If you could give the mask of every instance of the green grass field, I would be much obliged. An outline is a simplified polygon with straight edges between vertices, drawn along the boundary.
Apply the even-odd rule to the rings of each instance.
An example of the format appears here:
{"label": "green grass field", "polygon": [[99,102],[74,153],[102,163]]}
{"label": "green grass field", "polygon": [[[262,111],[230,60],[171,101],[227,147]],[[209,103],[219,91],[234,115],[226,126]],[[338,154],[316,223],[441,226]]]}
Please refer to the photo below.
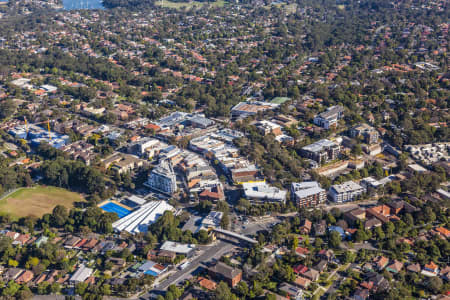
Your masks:
{"label": "green grass field", "polygon": [[183,2],[161,1],[159,0],[155,2],[156,5],[161,6],[168,8],[183,9],[190,9],[194,7],[195,6],[199,8],[209,4],[209,5],[217,7],[222,7],[225,5],[226,1],[222,0],[220,0],[213,2],[201,2],[197,1],[187,2]]}
{"label": "green grass field", "polygon": [[7,196],[0,200],[0,213],[5,214],[9,214],[14,217],[34,216],[39,217],[46,213],[50,213],[56,205],[62,205],[68,208],[72,208],[75,202],[80,202],[85,200],[80,194],[72,192],[61,188],[37,186],[39,187],[27,188],[22,188]]}

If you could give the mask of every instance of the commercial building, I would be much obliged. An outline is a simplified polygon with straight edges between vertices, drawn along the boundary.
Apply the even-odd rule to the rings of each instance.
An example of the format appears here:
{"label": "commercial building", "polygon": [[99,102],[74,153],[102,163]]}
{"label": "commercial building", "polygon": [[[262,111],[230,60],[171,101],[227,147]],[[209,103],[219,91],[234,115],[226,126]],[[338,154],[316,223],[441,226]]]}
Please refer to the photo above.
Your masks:
{"label": "commercial building", "polygon": [[319,183],[314,181],[310,181],[312,182],[292,183],[291,188],[291,197],[296,203],[297,207],[309,207],[316,206],[320,204],[326,202],[327,194],[325,190],[321,188]]}
{"label": "commercial building", "polygon": [[176,175],[171,164],[170,160],[166,159],[160,161],[159,165],[155,168],[151,172],[147,182],[146,181],[146,186],[152,189],[162,193],[171,195],[175,192],[177,188],[176,181]]}
{"label": "commercial building", "polygon": [[202,115],[194,115],[186,121],[191,126],[192,126],[196,128],[200,128],[205,129],[214,125],[215,125],[215,122],[212,120],[207,118]]}
{"label": "commercial building", "polygon": [[189,257],[193,255],[195,249],[195,245],[193,244],[183,244],[171,241],[166,241],[161,245],[160,250],[162,250],[172,252],[178,254],[184,255],[187,257]]}
{"label": "commercial building", "polygon": [[210,201],[214,203],[225,200],[225,196],[222,185],[219,181],[218,183],[212,186],[208,186],[204,188],[202,192],[198,195],[200,201]]}
{"label": "commercial building", "polygon": [[333,201],[339,203],[351,201],[355,200],[356,198],[366,192],[365,188],[362,186],[352,181],[348,181],[346,182],[338,185],[334,185],[330,187],[329,194],[330,196]]}
{"label": "commercial building", "polygon": [[337,126],[337,124],[338,120],[342,119],[344,115],[344,109],[343,107],[338,105],[339,106],[333,106],[329,108],[325,111],[319,114],[314,118],[313,122],[318,126],[322,127],[326,129]]}
{"label": "commercial building", "polygon": [[319,163],[322,163],[337,159],[340,151],[340,146],[334,142],[327,139],[323,139],[314,143],[301,148],[302,155]]}
{"label": "commercial building", "polygon": [[266,182],[263,181],[259,182],[246,182],[242,184],[245,196],[245,197],[251,201],[259,203],[268,202],[280,202],[284,203],[286,200],[286,196],[287,192],[276,187],[269,186]]}
{"label": "commercial building", "polygon": [[[259,170],[255,165],[251,164],[250,164],[246,161],[238,161],[230,171],[232,180],[237,183],[257,180],[259,174]],[[245,164],[245,166],[242,165]]]}
{"label": "commercial building", "polygon": [[174,207],[169,204],[165,201],[153,201],[147,203],[143,205],[138,209],[117,221],[112,224],[114,230],[118,232],[125,231],[134,234],[134,233],[145,232],[148,230],[148,226],[153,223],[161,216],[167,211],[174,211]]}

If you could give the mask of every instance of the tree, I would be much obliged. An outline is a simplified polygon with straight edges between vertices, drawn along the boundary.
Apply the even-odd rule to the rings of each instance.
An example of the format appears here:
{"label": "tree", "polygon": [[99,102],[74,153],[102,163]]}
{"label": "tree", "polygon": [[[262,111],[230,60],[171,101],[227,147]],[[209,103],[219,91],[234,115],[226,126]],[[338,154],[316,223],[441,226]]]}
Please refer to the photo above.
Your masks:
{"label": "tree", "polygon": [[224,213],[221,220],[220,225],[222,229],[228,229],[230,222],[228,213]]}
{"label": "tree", "polygon": [[429,281],[428,288],[429,286],[430,291],[434,292],[432,293],[435,294],[439,294],[442,288],[443,284],[442,279],[441,279],[438,277],[431,277]]}
{"label": "tree", "polygon": [[164,298],[166,300],[175,300],[178,298],[175,298],[171,291],[167,291]]}
{"label": "tree", "polygon": [[327,213],[326,217],[327,223],[331,224],[335,224],[336,222],[336,220],[334,216],[332,215],[334,214],[328,213]]}
{"label": "tree", "polygon": [[216,300],[233,300],[237,299],[235,295],[234,295],[226,282],[221,281],[217,286],[216,290],[214,292],[213,299]]}
{"label": "tree", "polygon": [[345,251],[343,257],[343,261],[346,263],[350,263],[354,262],[356,258],[356,254],[351,252],[352,251]]}
{"label": "tree", "polygon": [[295,236],[293,239],[292,246],[292,248],[295,252],[295,248],[296,249],[298,248],[299,242],[298,238]]}
{"label": "tree", "polygon": [[375,238],[379,241],[384,239],[385,237],[385,235],[381,227],[376,227],[374,230]]}
{"label": "tree", "polygon": [[210,241],[210,236],[209,238],[208,233],[206,230],[200,229],[202,230],[199,230],[196,236],[197,239],[200,244],[208,244]]}
{"label": "tree", "polygon": [[50,284],[47,282],[42,282],[38,284],[37,289],[37,293],[41,295],[47,294],[48,293],[48,289]]}
{"label": "tree", "polygon": [[315,237],[314,246],[317,248],[321,248],[321,247],[323,244],[323,240],[321,238],[317,237],[316,239]]}
{"label": "tree", "polygon": [[337,231],[333,231],[330,233],[329,242],[331,247],[337,249],[335,248],[339,248],[340,244],[342,239],[341,240],[341,236]]}
{"label": "tree", "polygon": [[247,283],[243,281],[240,281],[236,287],[236,290],[240,297],[244,298],[248,295],[249,291],[249,289]]}
{"label": "tree", "polygon": [[75,289],[75,293],[82,296],[83,295],[84,295],[87,289],[88,285],[87,283],[81,282],[77,284],[76,283]]}
{"label": "tree", "polygon": [[50,293],[55,294],[55,293],[59,293],[61,289],[61,287],[59,283],[55,282],[56,283],[52,283],[50,286]]}
{"label": "tree", "polygon": [[23,300],[27,300],[32,298],[33,296],[33,294],[27,286],[24,286],[17,294],[16,299]]}
{"label": "tree", "polygon": [[174,285],[171,285],[168,287],[168,291],[172,293],[172,295],[176,298],[174,299],[179,299],[183,293],[183,290],[178,288],[178,287]]}
{"label": "tree", "polygon": [[357,242],[361,242],[367,240],[368,238],[368,237],[364,230],[358,229],[355,235],[355,239]]}
{"label": "tree", "polygon": [[15,104],[14,103],[11,99],[10,99],[0,102],[0,120],[2,120],[8,118],[15,112],[16,108]]}
{"label": "tree", "polygon": [[9,281],[7,285],[2,291],[2,296],[11,297],[13,297],[19,291],[20,287],[21,286],[13,281]]}
{"label": "tree", "polygon": [[275,295],[271,293],[267,293],[265,297],[265,300],[275,300],[277,299]]}
{"label": "tree", "polygon": [[353,147],[352,152],[353,154],[358,156],[362,154],[362,149],[360,144],[357,144]]}
{"label": "tree", "polygon": [[218,201],[216,207],[217,210],[222,212],[224,213],[228,213],[229,211],[229,207],[227,203],[225,202],[227,201]]}
{"label": "tree", "polygon": [[17,267],[19,264],[19,262],[13,259],[9,259],[8,262],[8,266],[13,267]]}

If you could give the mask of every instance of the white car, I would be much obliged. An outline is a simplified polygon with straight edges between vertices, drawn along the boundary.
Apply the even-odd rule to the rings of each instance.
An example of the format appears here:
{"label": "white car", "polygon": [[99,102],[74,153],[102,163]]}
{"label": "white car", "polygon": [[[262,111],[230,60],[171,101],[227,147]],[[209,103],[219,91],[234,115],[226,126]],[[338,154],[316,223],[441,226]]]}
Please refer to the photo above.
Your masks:
{"label": "white car", "polygon": [[190,265],[190,262],[188,261],[184,263],[179,266],[180,271],[181,270],[184,270],[186,268]]}

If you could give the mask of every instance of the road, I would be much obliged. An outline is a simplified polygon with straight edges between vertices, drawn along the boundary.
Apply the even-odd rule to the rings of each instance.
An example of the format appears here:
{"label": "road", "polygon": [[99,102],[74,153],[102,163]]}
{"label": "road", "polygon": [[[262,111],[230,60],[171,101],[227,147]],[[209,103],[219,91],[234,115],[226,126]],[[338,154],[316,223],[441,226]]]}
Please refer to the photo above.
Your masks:
{"label": "road", "polygon": [[[150,295],[153,291],[157,293],[165,291],[170,285],[175,284],[175,285],[189,278],[194,271],[200,266],[204,265],[212,260],[217,259],[217,260],[225,254],[237,246],[226,241],[218,240],[216,243],[209,247],[203,247],[204,251],[202,254],[192,260],[188,266],[183,270],[178,270],[174,273],[170,275],[166,278],[160,283],[153,287],[152,291],[142,296],[141,295],[141,299],[151,299]],[[250,235],[255,233],[260,230],[265,230],[270,222],[255,222],[247,225],[236,232],[246,235]],[[273,219],[269,220],[273,222]]]}
{"label": "road", "polygon": [[[170,285],[175,284],[175,285],[189,278],[194,271],[199,267],[215,259],[219,259],[225,254],[237,246],[224,240],[219,240],[210,246],[202,247],[204,252],[197,257],[194,258],[186,268],[182,270],[178,270],[174,273],[170,275],[161,282],[156,284],[151,290],[139,298],[143,299],[151,299],[152,294],[158,294],[165,291]],[[268,229],[270,223],[274,222],[275,218],[269,218],[269,219],[253,222],[243,226],[239,226],[235,232],[245,235],[252,235],[259,231]]]}
{"label": "road", "polygon": [[218,259],[227,252],[231,250],[235,246],[226,242],[222,241],[218,241],[216,244],[206,249],[204,253],[194,259],[189,265],[189,266],[182,270],[179,270],[173,274],[169,276],[162,282],[153,288],[153,290],[162,291],[166,290],[169,285],[175,284],[175,285],[181,282],[189,277],[193,271],[195,271],[200,265],[213,259]]}
{"label": "road", "polygon": [[323,288],[324,292],[321,298],[322,299],[327,299],[329,295],[331,295],[337,292],[339,288],[341,283],[341,282],[346,278],[341,276],[339,272],[344,271],[346,271],[351,265],[349,262],[348,264],[333,271],[328,278],[329,281],[332,276],[336,276],[334,279],[332,284],[327,289]]}

